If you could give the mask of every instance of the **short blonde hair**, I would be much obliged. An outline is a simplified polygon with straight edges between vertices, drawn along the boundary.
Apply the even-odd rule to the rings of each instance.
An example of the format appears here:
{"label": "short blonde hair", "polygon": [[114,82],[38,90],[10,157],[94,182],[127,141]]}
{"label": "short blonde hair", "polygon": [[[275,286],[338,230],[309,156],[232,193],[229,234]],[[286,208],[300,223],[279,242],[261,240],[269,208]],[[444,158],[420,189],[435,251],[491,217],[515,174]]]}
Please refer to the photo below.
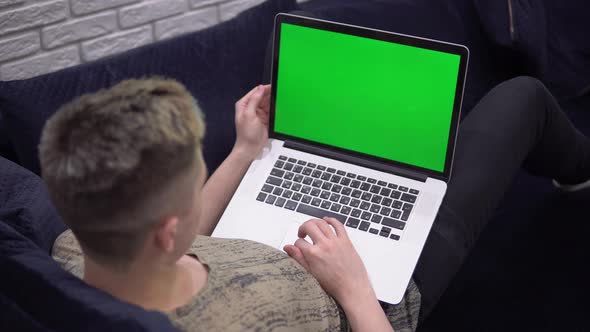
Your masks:
{"label": "short blonde hair", "polygon": [[86,254],[98,262],[121,265],[133,259],[143,243],[150,228],[158,219],[170,213],[177,213],[182,207],[179,201],[188,202],[177,197],[164,197],[175,191],[169,189],[176,179],[195,170],[205,130],[201,112],[196,102],[186,88],[176,81],[158,78],[135,80],[127,80],[107,89],[83,96],[61,107],[46,123],[39,146],[42,175],[47,184],[52,199],[67,225],[72,229]]}

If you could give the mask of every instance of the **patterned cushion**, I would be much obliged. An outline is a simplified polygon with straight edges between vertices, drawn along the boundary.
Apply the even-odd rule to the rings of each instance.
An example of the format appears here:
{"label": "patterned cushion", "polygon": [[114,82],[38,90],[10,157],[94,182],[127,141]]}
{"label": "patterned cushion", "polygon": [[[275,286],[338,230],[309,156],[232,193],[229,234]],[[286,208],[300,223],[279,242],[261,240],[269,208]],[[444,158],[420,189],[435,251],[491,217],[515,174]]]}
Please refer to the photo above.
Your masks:
{"label": "patterned cushion", "polygon": [[0,220],[9,225],[18,232],[27,238],[45,253],[49,253],[56,237],[66,228],[56,210],[50,201],[48,193],[44,183],[37,175],[6,159],[0,157]]}

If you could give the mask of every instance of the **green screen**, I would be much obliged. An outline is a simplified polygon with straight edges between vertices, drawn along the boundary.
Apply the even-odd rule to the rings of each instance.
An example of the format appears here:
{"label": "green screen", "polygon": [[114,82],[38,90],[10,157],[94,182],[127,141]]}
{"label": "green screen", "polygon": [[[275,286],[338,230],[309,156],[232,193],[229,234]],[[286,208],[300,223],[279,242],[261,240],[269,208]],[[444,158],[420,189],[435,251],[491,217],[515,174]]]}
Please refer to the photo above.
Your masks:
{"label": "green screen", "polygon": [[283,23],[281,30],[274,130],[279,133],[416,166],[440,172],[444,171],[445,162],[460,61],[460,56],[426,49]]}

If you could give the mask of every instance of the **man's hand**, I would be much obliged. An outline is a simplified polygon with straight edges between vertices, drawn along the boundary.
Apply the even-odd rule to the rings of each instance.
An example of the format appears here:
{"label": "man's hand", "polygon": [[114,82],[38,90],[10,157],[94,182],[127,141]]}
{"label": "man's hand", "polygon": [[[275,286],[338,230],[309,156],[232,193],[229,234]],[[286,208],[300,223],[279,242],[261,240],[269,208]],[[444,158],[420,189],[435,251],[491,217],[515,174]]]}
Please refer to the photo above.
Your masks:
{"label": "man's hand", "polygon": [[[312,219],[300,226],[298,234],[299,238],[294,245],[285,245],[284,250],[316,278],[327,293],[334,297],[344,310],[353,331],[360,332],[370,331],[375,332],[394,332],[391,325],[378,302],[364,266],[358,254],[354,248],[347,234],[344,226],[337,220],[333,218]],[[313,244],[309,243],[304,238],[310,236]]]}
{"label": "man's hand", "polygon": [[270,85],[256,87],[235,104],[236,112],[235,117],[237,136],[235,145],[231,153],[215,171],[205,184],[202,193],[204,203],[198,228],[198,233],[204,235],[211,235],[222,214],[251,163],[260,152],[268,137],[268,129],[270,102]]}
{"label": "man's hand", "polygon": [[269,113],[270,105],[270,97],[271,85],[260,85],[252,90],[235,104],[235,119],[237,136],[234,151],[249,161],[252,161],[260,152],[268,138]]}
{"label": "man's hand", "polygon": [[[332,217],[323,219],[313,219],[306,222],[299,228],[298,234],[299,238],[294,245],[285,245],[284,250],[318,280],[321,286],[343,306],[354,301],[360,297],[375,296],[363,263],[353,246],[342,223]],[[304,238],[310,236],[313,244],[309,243]]]}

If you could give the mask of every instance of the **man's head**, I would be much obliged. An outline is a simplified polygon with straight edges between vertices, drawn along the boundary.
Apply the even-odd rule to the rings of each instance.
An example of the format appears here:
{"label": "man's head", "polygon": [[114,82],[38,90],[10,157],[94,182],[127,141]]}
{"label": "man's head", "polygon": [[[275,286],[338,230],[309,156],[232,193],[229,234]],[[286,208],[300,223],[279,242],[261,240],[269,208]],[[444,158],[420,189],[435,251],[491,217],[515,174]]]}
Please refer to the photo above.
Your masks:
{"label": "man's head", "polygon": [[201,153],[201,140],[204,134],[204,125],[201,113],[194,99],[182,85],[174,81],[161,79],[127,80],[109,89],[83,96],[63,106],[45,125],[40,145],[40,155],[42,174],[48,186],[52,200],[79,241],[86,256],[101,265],[123,268],[133,261],[146,247],[146,242],[153,243],[172,257],[183,254],[195,234],[197,220],[200,212],[199,194],[206,172]]}

